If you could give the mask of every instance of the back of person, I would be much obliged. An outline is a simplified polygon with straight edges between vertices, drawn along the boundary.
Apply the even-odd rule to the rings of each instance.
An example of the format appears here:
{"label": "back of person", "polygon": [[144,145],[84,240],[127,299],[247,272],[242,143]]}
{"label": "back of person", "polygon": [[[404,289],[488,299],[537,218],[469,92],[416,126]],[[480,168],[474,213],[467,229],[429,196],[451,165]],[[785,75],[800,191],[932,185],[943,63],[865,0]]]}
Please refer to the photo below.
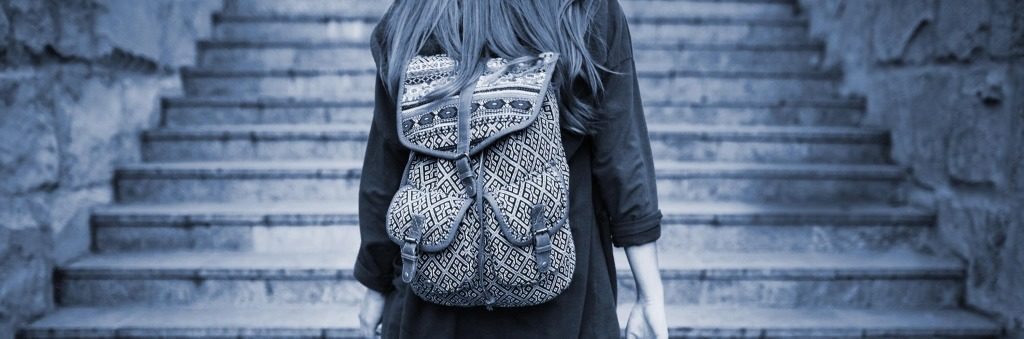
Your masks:
{"label": "back of person", "polygon": [[[638,284],[638,299],[627,325],[627,332],[647,337],[667,337],[662,292],[654,243],[660,236],[661,213],[658,208],[653,166],[633,60],[628,25],[617,0],[492,0],[472,1],[442,0],[400,0],[394,3],[374,31],[370,47],[378,68],[374,116],[361,178],[359,203],[361,243],[354,276],[368,288],[360,316],[365,335],[372,336],[376,324],[382,324],[384,338],[460,337],[612,338],[620,335],[615,309],[615,272],[611,246],[625,247]],[[426,101],[447,99],[476,84],[491,58],[510,60],[551,51],[559,56],[552,72],[551,86],[556,87],[561,146],[568,163],[568,223],[577,255],[570,285],[557,296],[538,305],[502,308],[452,306],[431,302],[410,291],[408,279],[403,280],[400,273],[409,267],[408,259],[403,266],[402,250],[386,230],[389,207],[401,185],[412,155],[424,152],[401,142],[399,118],[402,76],[414,56],[444,55],[456,60],[452,80],[425,94]]]}

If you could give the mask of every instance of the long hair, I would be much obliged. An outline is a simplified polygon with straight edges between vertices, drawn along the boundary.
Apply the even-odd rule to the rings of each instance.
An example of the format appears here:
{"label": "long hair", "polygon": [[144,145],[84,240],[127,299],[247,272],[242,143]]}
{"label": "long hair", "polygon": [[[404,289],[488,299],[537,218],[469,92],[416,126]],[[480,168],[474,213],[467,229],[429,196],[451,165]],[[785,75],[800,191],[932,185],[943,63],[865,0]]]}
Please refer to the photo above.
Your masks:
{"label": "long hair", "polygon": [[587,95],[595,99],[604,88],[598,70],[608,71],[604,66],[596,64],[589,52],[587,44],[587,32],[599,0],[395,0],[384,16],[384,54],[379,76],[386,81],[387,91],[395,97],[407,62],[416,55],[433,38],[447,55],[456,60],[457,79],[439,87],[425,97],[427,102],[433,102],[440,98],[454,95],[474,83],[486,69],[486,60],[491,57],[500,57],[510,61],[508,65],[536,61],[540,52],[556,52],[560,54],[551,85],[558,89],[563,121],[570,132],[585,135],[596,120],[594,108],[579,96]]}

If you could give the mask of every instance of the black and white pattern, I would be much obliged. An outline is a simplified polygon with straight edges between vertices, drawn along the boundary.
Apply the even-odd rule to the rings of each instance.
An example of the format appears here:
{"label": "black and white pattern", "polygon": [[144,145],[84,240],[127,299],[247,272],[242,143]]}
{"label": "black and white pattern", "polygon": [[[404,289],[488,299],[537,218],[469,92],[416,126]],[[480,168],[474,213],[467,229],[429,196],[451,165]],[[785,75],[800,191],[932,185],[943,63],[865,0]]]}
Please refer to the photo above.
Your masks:
{"label": "black and white pattern", "polygon": [[[575,250],[568,221],[569,168],[561,142],[557,96],[549,84],[554,62],[546,58],[547,66],[524,72],[485,73],[474,90],[470,120],[471,146],[494,137],[482,150],[470,154],[470,165],[482,181],[481,199],[469,197],[457,175],[454,161],[415,152],[411,156],[405,184],[397,192],[389,207],[387,229],[395,243],[404,244],[412,226],[414,213],[423,216],[422,237],[417,246],[416,273],[410,284],[412,291],[427,301],[450,306],[475,306],[488,304],[499,307],[529,306],[545,302],[561,293],[570,283],[575,267]],[[404,141],[433,150],[452,150],[457,144],[457,115],[450,110],[457,109],[458,99],[453,97],[429,110],[418,111],[419,99],[438,83],[451,80],[437,74],[450,75],[452,60],[443,56],[416,57],[409,65],[404,86],[401,120]],[[536,205],[543,206],[542,220],[551,237],[550,267],[542,272],[538,269],[531,212]],[[497,58],[488,63],[490,67],[502,66],[504,61]]]}

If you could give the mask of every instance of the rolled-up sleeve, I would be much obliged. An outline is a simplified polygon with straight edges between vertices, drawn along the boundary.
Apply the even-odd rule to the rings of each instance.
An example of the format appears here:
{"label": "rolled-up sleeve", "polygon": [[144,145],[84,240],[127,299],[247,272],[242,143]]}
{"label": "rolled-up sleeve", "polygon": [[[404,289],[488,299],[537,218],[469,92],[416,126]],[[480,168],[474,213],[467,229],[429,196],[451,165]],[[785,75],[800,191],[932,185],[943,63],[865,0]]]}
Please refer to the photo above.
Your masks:
{"label": "rolled-up sleeve", "polygon": [[[386,232],[385,222],[388,205],[399,187],[403,170],[410,151],[399,143],[397,134],[395,104],[385,90],[384,83],[378,75],[376,82],[376,91],[374,112],[367,142],[367,147],[362,166],[358,197],[358,212],[361,243],[358,252],[354,269],[354,275],[357,280],[368,288],[384,293],[389,292],[394,289],[392,282],[395,272],[394,264],[399,254],[399,247],[390,240]],[[371,43],[371,49],[375,62],[380,62],[380,47],[375,38]]]}
{"label": "rolled-up sleeve", "polygon": [[609,67],[615,73],[607,73],[603,79],[605,88],[601,98],[595,108],[600,120],[597,131],[592,135],[594,148],[592,170],[596,191],[607,215],[613,244],[619,247],[638,245],[652,242],[660,238],[662,214],[659,208],[654,164],[632,51],[630,35],[624,16],[616,1],[609,1],[610,26],[608,41],[610,61]]}

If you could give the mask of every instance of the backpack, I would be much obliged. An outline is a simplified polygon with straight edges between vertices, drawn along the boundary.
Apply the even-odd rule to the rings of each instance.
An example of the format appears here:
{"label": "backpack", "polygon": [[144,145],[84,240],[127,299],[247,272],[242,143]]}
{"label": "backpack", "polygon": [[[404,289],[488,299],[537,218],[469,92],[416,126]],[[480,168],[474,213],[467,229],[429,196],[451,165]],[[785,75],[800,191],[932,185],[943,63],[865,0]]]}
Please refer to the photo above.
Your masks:
{"label": "backpack", "polygon": [[561,140],[557,91],[550,84],[558,54],[548,52],[539,54],[537,62],[513,64],[501,58],[488,58],[486,70],[475,83],[457,95],[440,99],[433,104],[422,102],[424,96],[443,83],[454,79],[455,60],[446,55],[416,56],[408,64],[400,85],[397,114],[398,135],[402,144],[411,150],[400,186],[388,207],[386,226],[390,238],[401,247],[402,279],[416,295],[429,302],[449,306],[519,307],[540,304],[557,296],[570,284],[575,267],[576,254],[568,221],[569,168]]}

